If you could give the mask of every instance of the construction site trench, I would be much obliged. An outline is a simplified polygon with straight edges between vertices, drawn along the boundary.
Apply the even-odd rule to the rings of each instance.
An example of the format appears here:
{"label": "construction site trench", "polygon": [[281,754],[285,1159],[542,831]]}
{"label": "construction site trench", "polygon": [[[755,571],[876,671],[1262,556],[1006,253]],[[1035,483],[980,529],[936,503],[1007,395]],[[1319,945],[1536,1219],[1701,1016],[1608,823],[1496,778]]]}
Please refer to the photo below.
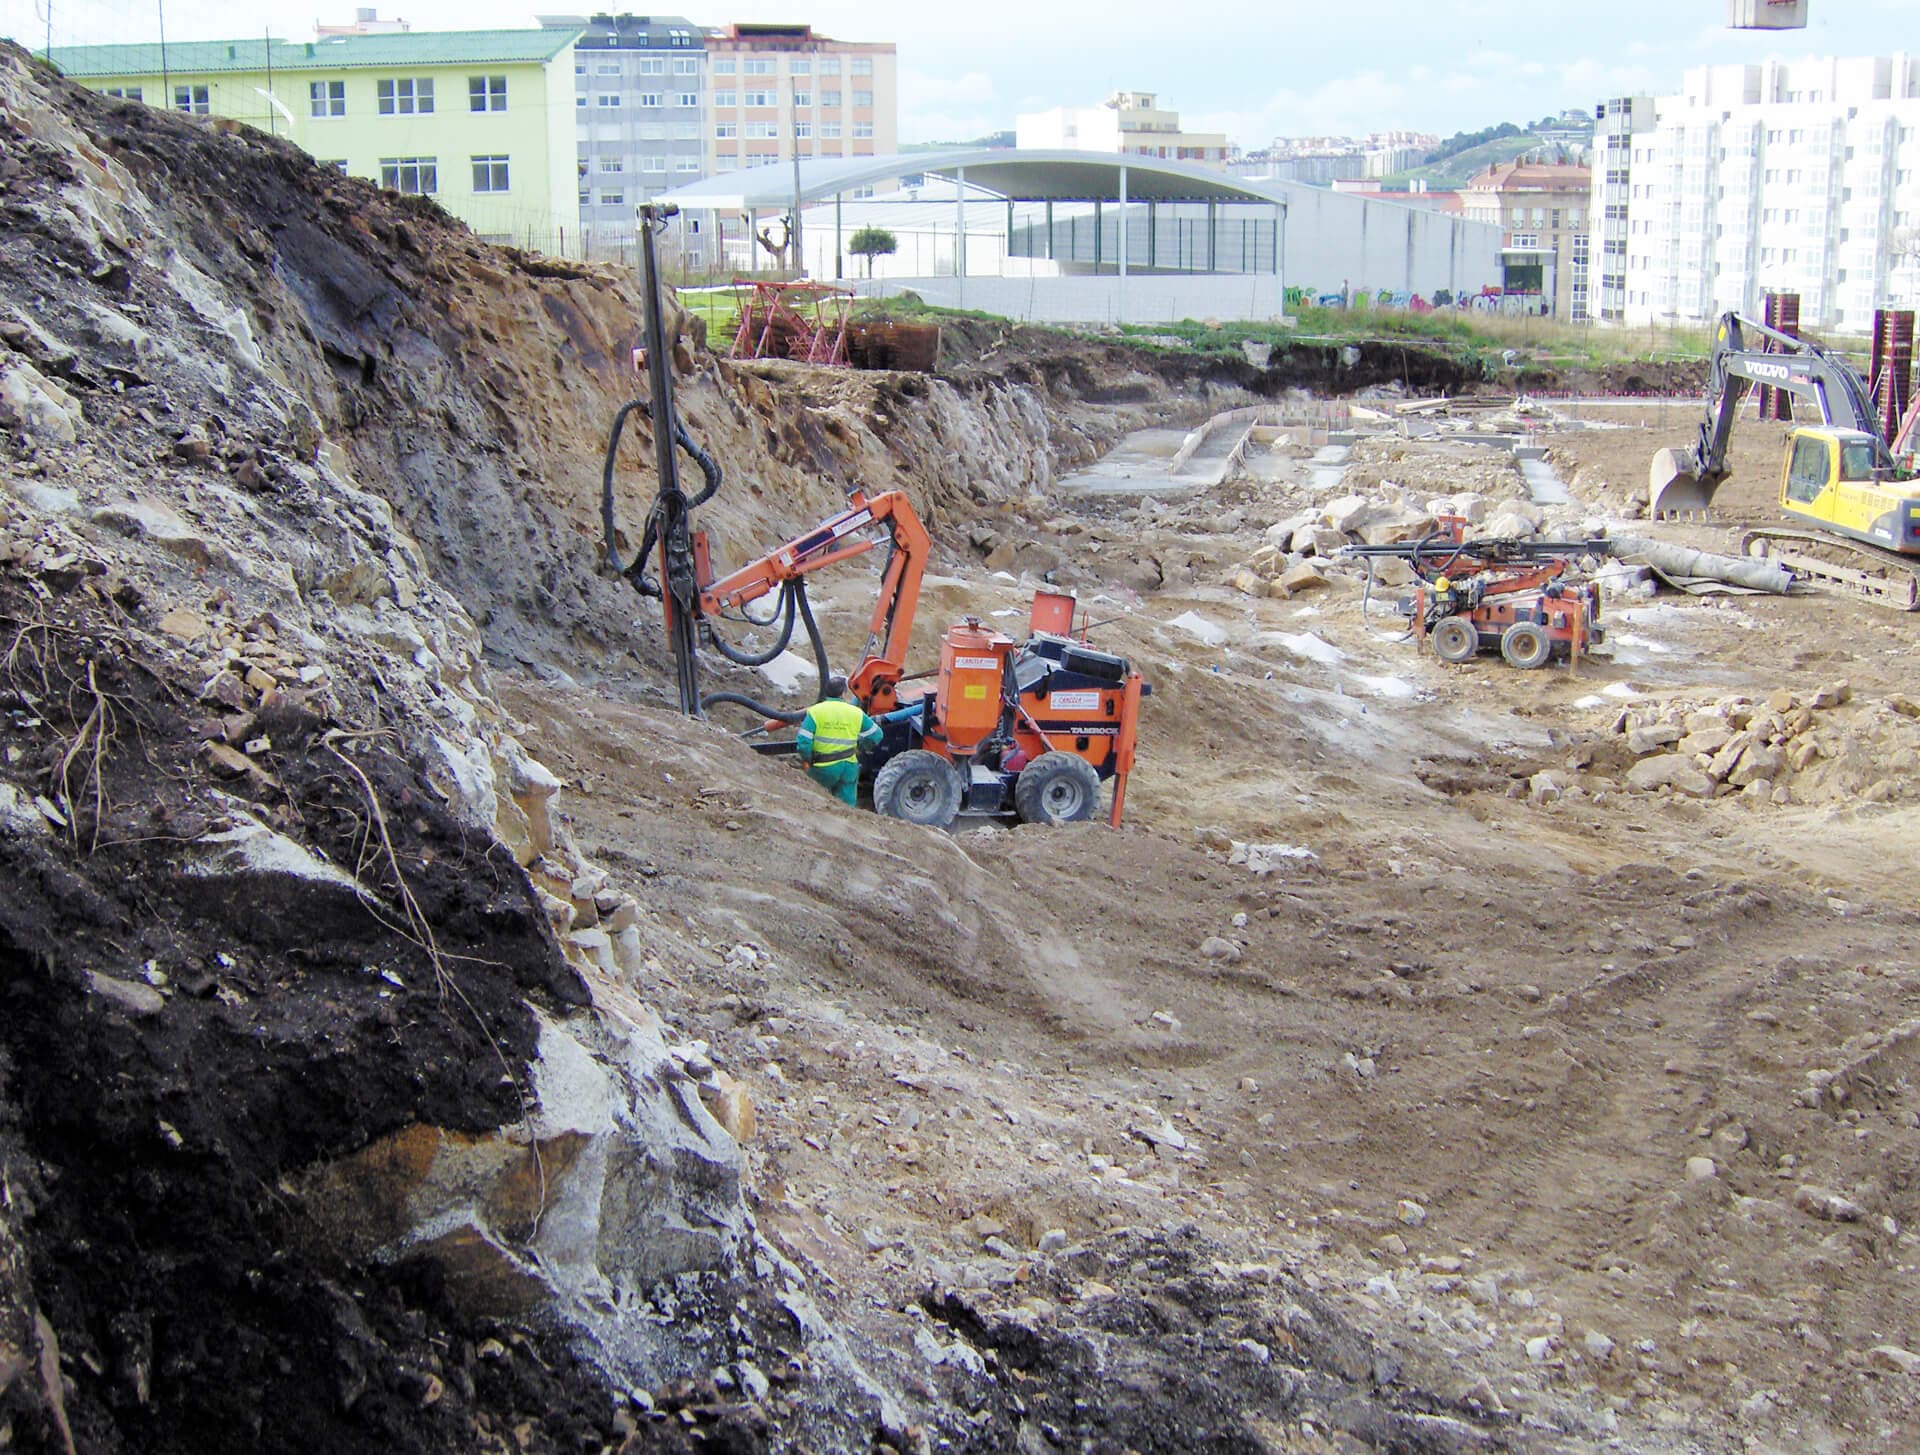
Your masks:
{"label": "construction site trench", "polygon": [[[850,490],[904,490],[934,536],[914,658],[968,615],[1017,636],[1036,588],[1067,591],[1151,683],[1124,824],[912,826],[833,802],[788,761],[751,752],[740,715],[678,716],[659,607],[602,569],[599,464],[643,318],[631,277],[481,245],[431,205],[339,176],[271,138],[80,91],[7,46],[0,64],[0,1451],[1879,1451],[1912,1448],[1920,1347],[1912,1280],[1920,1182],[1920,918],[1910,894],[1920,770],[1913,618],[1841,597],[1684,595],[1641,569],[1600,564],[1607,641],[1573,666],[1447,665],[1406,639],[1393,570],[1339,554],[1460,510],[1498,531],[1566,540],[1629,532],[1725,552],[1773,511],[1779,432],[1743,434],[1713,523],[1639,520],[1649,456],[1694,431],[1700,365],[1502,374],[1411,344],[1295,344],[1252,362],[952,318],[933,375],[725,360],[681,317],[677,394],[688,429],[726,471],[700,522],[731,566],[841,509]],[[880,564],[865,556],[810,583],[835,666],[859,653]],[[702,659],[711,686],[803,706],[817,687],[801,652],[752,671]],[[633,428],[618,457],[623,549],[633,551],[654,487],[650,438]]]}

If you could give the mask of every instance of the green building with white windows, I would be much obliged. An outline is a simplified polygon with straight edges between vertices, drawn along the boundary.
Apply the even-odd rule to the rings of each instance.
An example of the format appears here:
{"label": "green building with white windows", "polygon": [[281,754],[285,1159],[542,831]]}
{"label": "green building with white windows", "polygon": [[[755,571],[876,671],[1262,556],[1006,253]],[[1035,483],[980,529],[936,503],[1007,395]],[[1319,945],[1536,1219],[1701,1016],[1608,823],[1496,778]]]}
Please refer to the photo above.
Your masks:
{"label": "green building with white windows", "polygon": [[574,43],[578,30],[546,29],[334,35],[307,42],[255,40],[55,47],[49,58],[70,78],[106,94],[195,115],[230,118],[292,140],[321,162],[398,191],[428,195],[484,239],[556,253],[579,251]]}

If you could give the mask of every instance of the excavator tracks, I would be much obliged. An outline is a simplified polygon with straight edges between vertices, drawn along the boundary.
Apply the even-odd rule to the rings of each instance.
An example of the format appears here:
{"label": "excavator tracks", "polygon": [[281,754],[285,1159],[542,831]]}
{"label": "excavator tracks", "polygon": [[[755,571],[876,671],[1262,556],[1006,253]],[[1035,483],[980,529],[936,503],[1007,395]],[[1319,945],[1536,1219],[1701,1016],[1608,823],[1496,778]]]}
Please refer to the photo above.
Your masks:
{"label": "excavator tracks", "polygon": [[1898,553],[1820,533],[1773,527],[1756,527],[1743,532],[1742,547],[1748,555],[1762,555],[1793,572],[1797,579],[1818,590],[1864,598],[1891,609],[1908,612],[1920,609],[1920,564]]}

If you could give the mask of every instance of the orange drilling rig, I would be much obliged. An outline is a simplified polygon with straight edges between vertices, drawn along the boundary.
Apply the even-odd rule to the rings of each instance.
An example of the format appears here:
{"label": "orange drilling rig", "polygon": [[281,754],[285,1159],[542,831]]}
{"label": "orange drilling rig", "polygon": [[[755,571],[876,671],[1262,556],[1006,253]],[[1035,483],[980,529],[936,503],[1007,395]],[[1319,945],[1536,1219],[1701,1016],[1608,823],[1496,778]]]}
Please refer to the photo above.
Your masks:
{"label": "orange drilling rig", "polygon": [[[806,576],[884,545],[888,550],[865,650],[844,684],[866,712],[882,720],[883,742],[864,766],[875,810],[912,822],[945,827],[961,813],[1014,814],[1026,822],[1064,823],[1094,817],[1105,782],[1114,784],[1108,822],[1118,827],[1135,754],[1140,701],[1150,690],[1128,659],[1095,650],[1073,632],[1074,597],[1047,591],[1035,594],[1028,637],[1018,642],[970,617],[943,633],[937,670],[908,675],[905,660],[932,541],[903,493],[853,494],[846,509],[725,576],[715,577],[706,534],[691,528],[691,512],[721,488],[721,468],[689,437],[673,409],[670,371],[653,265],[653,234],[668,213],[646,206],[641,211],[650,304],[645,354],[651,395],[625,404],[614,419],[603,470],[602,513],[608,566],[643,594],[661,599],[677,670],[682,711],[694,716],[721,702],[746,707],[764,720],[755,732],[799,721],[800,713],[779,711],[737,692],[699,693],[697,647],[701,639],[737,666],[763,666],[785,651],[797,626],[806,629],[823,692],[838,688],[806,594]],[[636,411],[652,420],[659,491],[637,555],[621,562],[615,522],[615,458],[625,420]],[[718,627],[725,620],[776,631],[772,645],[752,653],[729,644]],[[674,445],[700,464],[706,488],[690,499],[679,488]],[[774,614],[762,619],[746,615],[751,602],[776,595]],[[792,742],[768,742],[760,751],[791,752]],[[657,546],[659,577],[646,570]]]}

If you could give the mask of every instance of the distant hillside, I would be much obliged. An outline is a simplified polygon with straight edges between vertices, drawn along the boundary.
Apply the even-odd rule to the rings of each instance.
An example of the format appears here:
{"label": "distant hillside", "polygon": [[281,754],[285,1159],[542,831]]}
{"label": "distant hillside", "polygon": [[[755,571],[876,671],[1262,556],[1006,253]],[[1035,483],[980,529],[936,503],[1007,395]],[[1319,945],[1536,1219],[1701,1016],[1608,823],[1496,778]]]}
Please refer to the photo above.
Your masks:
{"label": "distant hillside", "polygon": [[962,141],[942,141],[904,144],[898,148],[901,153],[927,152],[960,148],[975,149],[1012,148],[1015,144],[1015,133],[1009,129]]}
{"label": "distant hillside", "polygon": [[1416,179],[1425,181],[1431,190],[1456,189],[1487,168],[1531,153],[1544,160],[1578,162],[1583,160],[1581,146],[1565,139],[1569,128],[1565,120],[1549,119],[1523,130],[1510,124],[1452,137],[1429,155],[1428,161],[1382,180],[1387,188],[1403,186]]}

